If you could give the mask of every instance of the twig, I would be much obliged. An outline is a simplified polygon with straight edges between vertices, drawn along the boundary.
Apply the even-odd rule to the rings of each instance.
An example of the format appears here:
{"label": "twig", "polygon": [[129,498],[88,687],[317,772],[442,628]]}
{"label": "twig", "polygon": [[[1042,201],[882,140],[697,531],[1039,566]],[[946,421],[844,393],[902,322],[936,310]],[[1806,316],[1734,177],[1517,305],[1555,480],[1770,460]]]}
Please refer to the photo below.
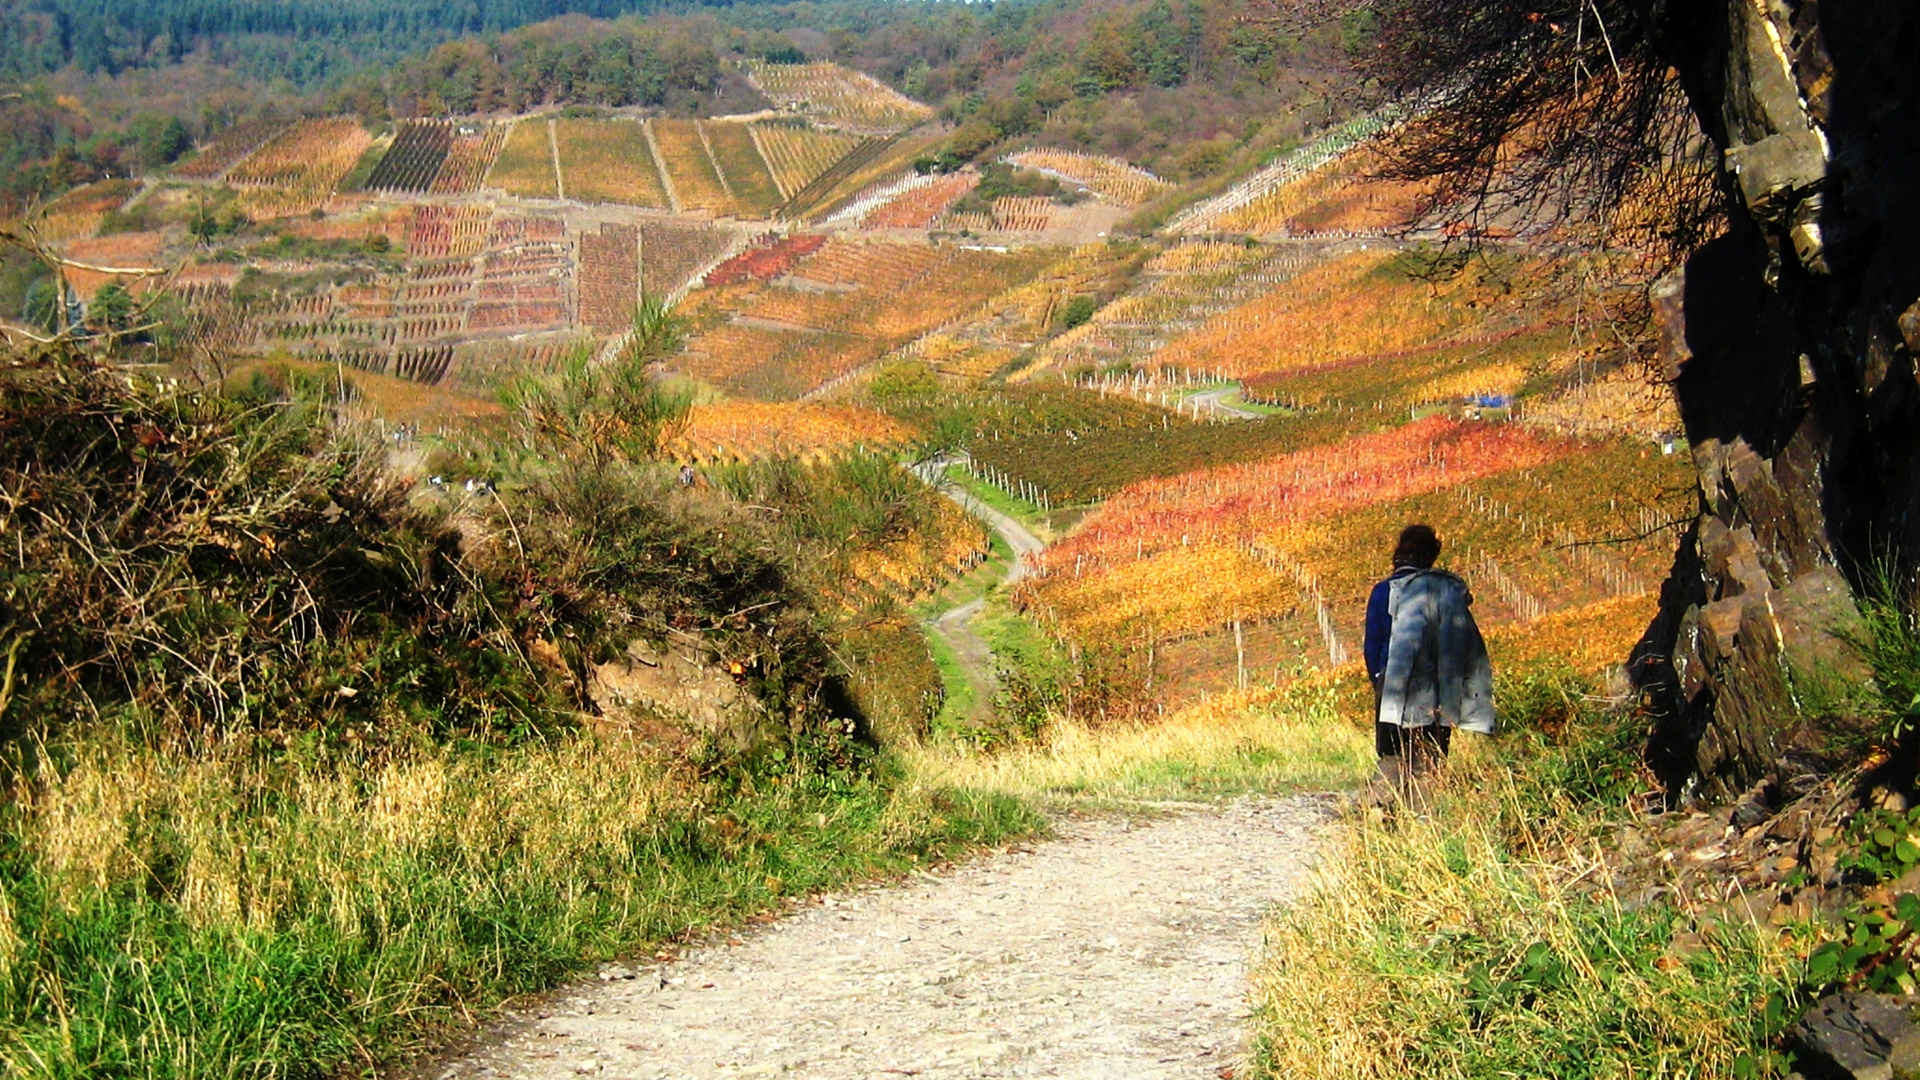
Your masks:
{"label": "twig", "polygon": [[17,658],[20,650],[30,635],[29,632],[16,635],[8,649],[4,675],[4,682],[0,684],[0,719],[4,718],[6,711],[10,704],[15,690]]}

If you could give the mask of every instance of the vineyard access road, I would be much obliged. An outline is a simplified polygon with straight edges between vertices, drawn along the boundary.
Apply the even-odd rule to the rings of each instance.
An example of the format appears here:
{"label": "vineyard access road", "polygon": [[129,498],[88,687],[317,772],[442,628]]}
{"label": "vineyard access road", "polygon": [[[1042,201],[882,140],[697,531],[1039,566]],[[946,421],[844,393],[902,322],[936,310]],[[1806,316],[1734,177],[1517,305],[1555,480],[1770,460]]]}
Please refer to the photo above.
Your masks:
{"label": "vineyard access road", "polygon": [[1246,964],[1260,947],[1262,915],[1299,890],[1331,803],[1323,796],[1242,799],[1223,806],[1168,803],[1153,819],[1070,816],[1055,821],[1055,839],[1001,852],[940,874],[922,872],[898,884],[820,897],[768,925],[693,947],[678,962],[612,965],[509,1018],[500,1030],[458,1059],[440,1061],[415,1074],[423,1080],[553,1080],[585,1076],[642,1080],[786,1075],[821,1080],[873,1080],[877,1077],[1062,1077],[1074,1080],[1212,1080],[1244,1071],[1247,1007]]}
{"label": "vineyard access road", "polygon": [[1242,419],[1260,419],[1263,414],[1238,406],[1227,403],[1226,398],[1241,393],[1238,385],[1206,391],[1192,395],[1188,400],[1193,403],[1196,409],[1201,408],[1217,411]]}
{"label": "vineyard access road", "polygon": [[[961,666],[972,689],[976,712],[991,708],[996,682],[991,647],[972,629],[971,622],[984,609],[985,597],[980,597],[945,611],[930,621],[930,630],[946,643]],[[1044,550],[1045,544],[1017,520],[944,481],[945,459],[938,459],[919,470],[920,474],[964,510],[981,520],[1001,536],[1014,555],[1001,585],[1012,585],[1028,574],[1028,557]]]}

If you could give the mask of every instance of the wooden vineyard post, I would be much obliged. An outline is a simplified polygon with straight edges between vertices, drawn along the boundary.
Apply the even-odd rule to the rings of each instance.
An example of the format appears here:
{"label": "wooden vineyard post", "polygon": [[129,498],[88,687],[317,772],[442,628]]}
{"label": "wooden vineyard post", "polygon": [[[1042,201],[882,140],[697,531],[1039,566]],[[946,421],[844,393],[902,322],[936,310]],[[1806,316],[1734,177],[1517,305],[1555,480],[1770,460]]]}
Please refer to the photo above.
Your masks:
{"label": "wooden vineyard post", "polygon": [[1245,646],[1242,621],[1236,617],[1233,624],[1236,652],[1236,680],[1238,688],[1244,690],[1248,685],[1245,655]]}

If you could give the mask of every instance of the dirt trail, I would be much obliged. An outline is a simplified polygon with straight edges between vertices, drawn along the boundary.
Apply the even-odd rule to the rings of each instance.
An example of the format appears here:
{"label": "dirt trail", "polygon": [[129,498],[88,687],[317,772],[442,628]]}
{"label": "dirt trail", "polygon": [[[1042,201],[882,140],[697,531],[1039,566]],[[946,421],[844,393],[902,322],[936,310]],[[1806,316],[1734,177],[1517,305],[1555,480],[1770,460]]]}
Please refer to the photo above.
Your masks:
{"label": "dirt trail", "polygon": [[[961,665],[972,688],[976,713],[991,708],[996,682],[991,647],[971,628],[971,621],[984,608],[984,597],[946,610],[929,623],[929,630],[947,643]],[[947,462],[943,458],[923,468],[920,475],[964,510],[985,522],[1001,536],[1013,553],[1013,559],[1001,584],[1011,586],[1030,572],[1026,557],[1044,550],[1045,544],[1017,520],[945,482],[942,477]]]}
{"label": "dirt trail", "polygon": [[1223,388],[1205,391],[1193,395],[1189,398],[1196,415],[1201,408],[1220,412],[1239,419],[1261,419],[1263,414],[1240,406],[1228,403],[1226,399],[1241,392],[1241,388],[1236,385]]}
{"label": "dirt trail", "polygon": [[1259,946],[1262,913],[1297,890],[1329,803],[1319,796],[1244,800],[1222,807],[1179,807],[1146,822],[1110,817],[1069,819],[1058,826],[1059,838],[987,858],[942,875],[921,874],[903,884],[827,897],[763,928],[694,949],[679,962],[609,969],[552,997],[538,1011],[510,1020],[492,1045],[423,1072],[437,1078],[515,1077],[542,1080],[579,1076],[695,1078],[782,1075],[829,1080],[890,1077],[1063,1077],[1087,1080],[1206,1080],[1238,1066],[1246,1050],[1245,965]]}

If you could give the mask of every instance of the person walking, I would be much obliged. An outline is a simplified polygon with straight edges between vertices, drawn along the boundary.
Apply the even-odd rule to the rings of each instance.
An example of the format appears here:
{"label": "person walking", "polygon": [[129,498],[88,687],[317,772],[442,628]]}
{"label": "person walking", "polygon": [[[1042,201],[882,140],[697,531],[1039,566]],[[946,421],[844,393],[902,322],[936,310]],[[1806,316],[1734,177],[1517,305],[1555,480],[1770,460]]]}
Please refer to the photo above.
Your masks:
{"label": "person walking", "polygon": [[1403,795],[1411,794],[1414,779],[1431,774],[1445,759],[1455,727],[1491,736],[1495,729],[1491,667],[1484,641],[1471,612],[1472,595],[1464,579],[1434,566],[1442,546],[1432,527],[1413,523],[1402,530],[1394,548],[1392,573],[1374,586],[1367,606],[1363,652],[1376,697],[1376,747],[1380,770],[1375,783]]}

